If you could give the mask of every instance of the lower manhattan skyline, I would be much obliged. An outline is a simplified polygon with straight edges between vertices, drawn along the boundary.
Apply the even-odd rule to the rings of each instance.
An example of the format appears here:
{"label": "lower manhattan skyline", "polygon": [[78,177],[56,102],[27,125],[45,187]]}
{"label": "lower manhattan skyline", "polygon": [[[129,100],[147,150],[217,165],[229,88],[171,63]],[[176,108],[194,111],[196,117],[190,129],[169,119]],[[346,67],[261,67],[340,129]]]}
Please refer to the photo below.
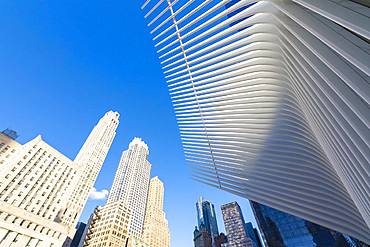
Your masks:
{"label": "lower manhattan skyline", "polygon": [[[6,0],[0,2],[0,180],[0,247],[79,247],[86,246],[159,247],[309,247],[314,243],[319,247],[366,247],[370,245],[370,63],[370,4],[363,0],[225,0],[59,1],[34,1],[22,2]],[[78,234],[72,237],[78,226]]]}
{"label": "lower manhattan skyline", "polygon": [[[2,102],[9,102],[9,107],[4,108],[0,117],[0,130],[10,128],[16,130],[19,136],[16,140],[23,144],[41,134],[44,140],[69,158],[74,159],[97,121],[109,110],[117,111],[120,115],[120,123],[115,137],[95,184],[97,199],[108,195],[102,190],[109,190],[122,152],[135,136],[142,138],[150,148],[150,161],[153,165],[151,175],[160,177],[165,186],[164,208],[171,233],[171,246],[178,247],[193,246],[193,231],[196,224],[196,215],[194,203],[202,195],[217,205],[221,205],[236,200],[241,205],[246,220],[255,222],[247,200],[193,181],[190,177],[190,171],[185,163],[174,114],[156,55],[152,48],[150,38],[145,29],[145,24],[138,4],[111,3],[77,4],[72,2],[66,3],[36,3],[19,6],[10,2],[1,2],[0,7],[0,18],[4,32],[0,33],[0,60],[1,86],[7,88],[7,93],[2,92]],[[83,212],[80,221],[86,222],[96,206],[105,204],[105,199],[97,200],[90,199]],[[224,232],[221,210],[217,206],[216,211],[220,232]],[[135,22],[137,26],[133,27],[130,22]],[[141,73],[141,68],[145,68],[145,73]],[[110,41],[105,41],[108,36]]]}

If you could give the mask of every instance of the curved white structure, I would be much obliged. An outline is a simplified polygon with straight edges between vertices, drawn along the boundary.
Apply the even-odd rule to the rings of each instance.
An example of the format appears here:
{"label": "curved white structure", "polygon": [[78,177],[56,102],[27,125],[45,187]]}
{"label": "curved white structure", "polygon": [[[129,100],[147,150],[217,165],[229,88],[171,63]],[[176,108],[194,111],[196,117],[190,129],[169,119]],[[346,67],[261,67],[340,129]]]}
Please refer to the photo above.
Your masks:
{"label": "curved white structure", "polygon": [[295,215],[370,243],[370,54],[370,9],[366,1],[308,0],[233,1],[227,0],[147,0],[142,7],[148,20],[166,77],[177,117],[186,157],[193,167],[195,179],[230,192]]}

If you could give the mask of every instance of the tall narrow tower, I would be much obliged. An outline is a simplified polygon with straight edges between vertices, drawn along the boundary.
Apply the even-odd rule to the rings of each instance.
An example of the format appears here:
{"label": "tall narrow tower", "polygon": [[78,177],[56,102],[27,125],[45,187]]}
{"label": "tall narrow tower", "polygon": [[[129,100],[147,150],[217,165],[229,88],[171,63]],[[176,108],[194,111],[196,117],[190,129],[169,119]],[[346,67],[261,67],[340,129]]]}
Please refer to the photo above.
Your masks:
{"label": "tall narrow tower", "polygon": [[74,190],[72,194],[71,201],[68,210],[67,218],[63,219],[65,221],[75,225],[79,217],[88,198],[89,193],[93,186],[108,152],[116,133],[119,122],[119,113],[117,112],[109,111],[101,118],[90,134],[73,162],[80,167],[79,180],[76,181]]}
{"label": "tall narrow tower", "polygon": [[163,210],[164,190],[164,186],[162,181],[156,176],[150,180],[149,192],[148,197],[146,209],[145,220],[144,224],[143,237],[144,242],[151,247],[170,247],[170,234],[168,226],[168,222],[166,218]]}
{"label": "tall narrow tower", "polygon": [[107,203],[111,203],[121,201],[131,210],[131,221],[129,225],[129,235],[141,239],[142,235],[148,191],[151,165],[147,159],[149,153],[148,146],[139,138],[134,138],[129,145],[129,149],[123,152],[120,161]]}
{"label": "tall narrow tower", "polygon": [[198,225],[199,229],[203,228],[203,227],[211,234],[212,240],[214,243],[214,239],[219,235],[217,221],[214,206],[210,201],[206,200],[204,200],[201,196],[196,204],[197,213]]}

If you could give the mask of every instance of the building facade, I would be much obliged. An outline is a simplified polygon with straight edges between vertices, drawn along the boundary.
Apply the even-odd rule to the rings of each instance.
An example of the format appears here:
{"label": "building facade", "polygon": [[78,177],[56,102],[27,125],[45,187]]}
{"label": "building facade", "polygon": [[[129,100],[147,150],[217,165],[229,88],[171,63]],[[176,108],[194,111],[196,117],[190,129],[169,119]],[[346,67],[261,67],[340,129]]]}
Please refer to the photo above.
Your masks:
{"label": "building facade", "polygon": [[210,233],[212,240],[212,242],[215,242],[215,238],[219,236],[219,234],[216,215],[214,205],[209,201],[201,197],[199,197],[199,199],[196,204],[197,215],[198,225],[199,230],[202,232],[203,228]]}
{"label": "building facade", "polygon": [[7,135],[0,133],[0,165],[1,169],[0,178],[0,246],[58,246],[67,245],[74,235],[76,222],[80,212],[70,215],[69,206],[72,201],[74,191],[78,182],[84,179],[84,176],[89,176],[92,174],[81,174],[82,166],[66,157],[48,144],[39,136],[23,145],[17,142],[12,138]]}
{"label": "building facade", "polygon": [[90,134],[77,155],[74,161],[79,167],[79,172],[78,176],[82,179],[76,181],[74,191],[73,189],[72,197],[68,205],[68,211],[63,219],[66,224],[76,225],[77,222],[87,201],[90,192],[94,184],[99,173],[115,136],[119,121],[119,113],[117,112],[109,111],[101,118]]}
{"label": "building facade", "polygon": [[272,0],[214,1],[144,1],[142,6],[164,71],[179,126],[186,158],[193,169],[193,176],[196,180],[272,207],[334,230],[349,234],[370,244],[370,172],[369,168],[370,138],[369,126],[370,118],[370,56],[368,52],[370,48],[370,9],[366,1],[308,1],[298,0],[276,1]]}
{"label": "building facade", "polygon": [[119,247],[128,247],[129,238],[128,229],[131,219],[131,211],[127,208],[123,202],[116,202],[108,203],[102,207],[99,207],[94,210],[94,212],[90,218],[89,223],[88,230],[82,246],[87,247],[100,247],[104,246]]}
{"label": "building facade", "polygon": [[227,247],[254,247],[251,238],[248,237],[242,212],[238,203],[236,201],[231,203],[225,204],[221,206],[221,209],[223,217],[227,238]]}
{"label": "building facade", "polygon": [[129,149],[123,152],[118,167],[108,199],[108,203],[122,201],[131,211],[132,215],[129,227],[129,235],[137,238],[142,239],[143,228],[148,194],[151,165],[148,160],[149,151],[147,145],[139,138],[134,138],[129,145]]}
{"label": "building facade", "polygon": [[267,246],[276,247],[309,247],[313,246],[324,247],[357,247],[368,246],[355,239],[324,227],[294,216],[269,207],[255,202],[251,201],[251,205],[257,222],[266,242]]}
{"label": "building facade", "polygon": [[194,238],[193,239],[194,243],[194,247],[212,247],[212,241],[213,243],[212,237],[208,230],[205,227],[204,229],[204,225],[202,224],[200,229],[199,229],[196,227],[193,233]]}
{"label": "building facade", "polygon": [[170,233],[167,220],[165,216],[165,212],[163,211],[164,191],[164,186],[162,181],[156,176],[150,180],[149,190],[146,209],[143,232],[143,241],[150,247],[170,247]]}
{"label": "building facade", "polygon": [[76,231],[72,241],[70,245],[70,247],[79,247],[81,242],[85,239],[88,226],[84,223],[82,222],[78,222],[76,227]]}
{"label": "building facade", "polygon": [[258,229],[254,228],[251,222],[249,222],[245,224],[246,234],[247,232],[247,237],[248,237],[252,240],[253,246],[254,247],[262,247],[262,243],[257,230]]}
{"label": "building facade", "polygon": [[17,132],[11,129],[8,128],[6,129],[3,131],[2,130],[2,134],[3,134],[10,138],[14,140],[16,140],[18,136]]}

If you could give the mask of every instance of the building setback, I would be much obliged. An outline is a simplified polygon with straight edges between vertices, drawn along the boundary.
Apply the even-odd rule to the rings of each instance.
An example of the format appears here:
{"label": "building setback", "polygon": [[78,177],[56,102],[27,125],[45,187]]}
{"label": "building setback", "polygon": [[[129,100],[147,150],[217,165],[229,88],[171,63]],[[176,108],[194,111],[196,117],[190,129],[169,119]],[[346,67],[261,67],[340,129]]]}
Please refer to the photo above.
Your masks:
{"label": "building setback", "polygon": [[[88,139],[96,144],[85,157],[101,151],[100,158],[95,164],[95,169],[86,171],[86,166],[91,164],[87,162],[82,164],[69,159],[48,144],[38,136],[24,145],[20,144],[8,136],[0,133],[0,165],[1,169],[0,178],[0,246],[40,246],[56,246],[69,245],[74,234],[77,221],[86,202],[88,194],[81,193],[78,206],[75,204],[73,192],[80,186],[80,181],[90,181],[82,186],[86,190],[90,190],[108,151],[118,125],[118,114],[111,111],[104,116],[94,128]],[[91,138],[92,133],[102,132],[102,133]],[[103,148],[98,144],[103,141]],[[80,152],[84,152],[84,147]]]}
{"label": "building setback", "polygon": [[370,42],[370,8],[366,1],[293,0],[194,1],[153,0],[144,2],[142,8],[155,44],[168,85],[178,123],[187,160],[194,169],[193,176],[196,180],[269,206],[337,231],[353,236],[370,244],[370,133],[369,129],[370,117]]}

